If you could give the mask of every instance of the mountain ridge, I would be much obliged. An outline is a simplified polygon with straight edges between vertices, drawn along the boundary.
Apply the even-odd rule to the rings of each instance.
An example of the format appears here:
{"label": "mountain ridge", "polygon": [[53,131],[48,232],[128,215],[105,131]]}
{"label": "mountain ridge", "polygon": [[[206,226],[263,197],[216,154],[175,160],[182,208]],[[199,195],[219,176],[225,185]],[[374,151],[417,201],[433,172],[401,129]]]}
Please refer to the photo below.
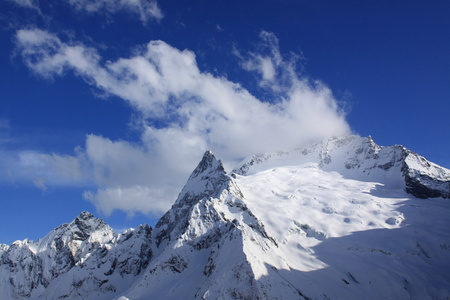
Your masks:
{"label": "mountain ridge", "polygon": [[450,297],[448,273],[450,266],[450,237],[446,230],[450,224],[448,194],[450,171],[432,163],[402,146],[380,147],[369,137],[348,136],[319,143],[307,148],[254,156],[244,161],[241,166],[229,173],[211,151],[206,151],[170,210],[158,221],[154,228],[144,225],[117,234],[102,220],[84,211],[70,223],[61,225],[36,242],[26,240],[0,246],[0,280],[8,284],[0,286],[1,294],[12,299],[147,299],[151,297],[159,299],[356,299],[370,295],[374,298],[418,299],[427,298],[446,299]]}
{"label": "mountain ridge", "polygon": [[[327,171],[337,171],[345,175],[349,173],[345,170],[357,171],[361,176],[361,170],[368,177],[358,176],[359,180],[370,180],[374,178],[371,173],[375,173],[376,169],[387,171],[395,167],[397,173],[401,173],[405,186],[406,191],[413,196],[420,198],[433,198],[437,197],[450,198],[450,171],[431,162],[414,152],[400,145],[383,147],[376,144],[371,137],[364,138],[352,135],[342,138],[334,138],[318,143],[306,148],[298,148],[293,151],[286,152],[280,151],[267,154],[255,155],[244,160],[239,168],[234,169],[232,173],[242,175],[246,175],[252,167],[274,159],[285,157],[294,154],[297,163],[317,162],[321,168]],[[336,165],[332,160],[333,153],[346,147],[348,152],[341,156],[340,159],[344,158],[340,165]],[[375,180],[386,181],[392,180],[392,178],[384,178],[376,177]],[[347,156],[351,148],[353,156]]]}

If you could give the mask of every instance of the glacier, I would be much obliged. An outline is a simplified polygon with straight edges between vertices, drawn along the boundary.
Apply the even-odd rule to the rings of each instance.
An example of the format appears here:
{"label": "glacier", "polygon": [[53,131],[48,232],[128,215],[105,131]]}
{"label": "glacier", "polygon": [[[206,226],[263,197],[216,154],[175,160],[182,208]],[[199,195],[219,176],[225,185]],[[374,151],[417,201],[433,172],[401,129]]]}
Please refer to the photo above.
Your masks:
{"label": "glacier", "polygon": [[187,181],[171,209],[164,214],[152,229],[146,224],[117,234],[102,220],[84,211],[70,223],[61,225],[38,241],[17,241],[11,245],[0,245],[0,294],[7,299],[303,299],[450,299],[450,171],[401,146],[380,147],[371,137],[351,136],[324,140],[308,147],[251,156],[229,173],[211,151],[207,151]]}

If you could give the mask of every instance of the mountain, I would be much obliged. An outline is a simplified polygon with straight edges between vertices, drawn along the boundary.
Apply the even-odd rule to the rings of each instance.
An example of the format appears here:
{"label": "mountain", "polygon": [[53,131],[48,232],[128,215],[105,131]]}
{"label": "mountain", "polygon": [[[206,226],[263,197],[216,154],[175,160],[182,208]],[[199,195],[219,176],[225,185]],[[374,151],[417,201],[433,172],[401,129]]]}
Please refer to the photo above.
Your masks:
{"label": "mountain", "polygon": [[450,198],[450,171],[428,161],[423,157],[399,145],[386,147],[378,146],[371,137],[365,138],[354,136],[350,136],[342,138],[333,138],[306,148],[288,152],[279,152],[254,156],[250,158],[239,168],[232,172],[243,175],[274,165],[282,166],[288,164],[298,165],[308,163],[317,163],[321,169],[328,172],[333,171],[337,172],[348,178],[366,181],[370,180],[404,188],[406,192],[418,198],[434,198],[439,197]]}
{"label": "mountain", "polygon": [[27,240],[17,241],[10,246],[2,245],[0,249],[0,282],[4,283],[0,287],[1,299],[101,299],[106,294],[114,293],[130,285],[133,278],[142,272],[147,266],[152,257],[151,246],[151,229],[146,225],[142,225],[135,229],[131,229],[117,235],[113,231],[103,220],[94,217],[91,213],[83,212],[71,223],[61,225],[41,239],[36,242]]}
{"label": "mountain", "polygon": [[35,242],[27,240],[0,246],[0,293],[8,299],[282,299],[450,299],[450,171],[432,163],[402,146],[379,147],[370,137],[350,136],[330,139],[305,148],[250,157],[231,173],[226,173],[222,163],[208,150],[189,178],[172,207],[158,222],[153,229],[145,225],[117,234],[101,220],[85,211],[70,223],[59,226],[42,239]]}

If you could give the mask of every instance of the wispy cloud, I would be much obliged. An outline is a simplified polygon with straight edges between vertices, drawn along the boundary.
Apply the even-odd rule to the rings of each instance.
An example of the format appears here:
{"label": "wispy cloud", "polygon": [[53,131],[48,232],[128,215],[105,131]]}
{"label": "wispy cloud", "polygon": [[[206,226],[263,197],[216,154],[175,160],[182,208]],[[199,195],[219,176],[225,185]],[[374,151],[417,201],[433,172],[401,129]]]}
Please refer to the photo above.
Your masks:
{"label": "wispy cloud", "polygon": [[[283,57],[280,51],[278,39],[272,32],[262,31],[260,35],[261,42],[256,52],[242,53],[236,49],[235,49],[234,53],[241,61],[242,68],[248,71],[255,71],[259,76],[259,85],[263,88],[269,89],[273,92],[282,92],[290,90],[290,87],[295,86],[294,82],[299,80],[298,71],[297,73],[299,59],[302,59],[302,55],[291,52],[288,57]],[[301,80],[307,80],[304,76]]]}
{"label": "wispy cloud", "polygon": [[277,39],[273,34],[266,32],[261,33],[261,52],[241,53],[243,69],[259,74],[262,86],[272,93],[273,99],[266,101],[259,100],[240,84],[202,71],[198,68],[194,53],[188,50],[179,50],[162,41],[150,41],[146,48],[133,56],[105,63],[97,51],[80,43],[63,41],[57,35],[36,29],[18,31],[16,35],[16,46],[25,63],[35,74],[45,77],[63,76],[67,71],[78,75],[88,84],[94,86],[104,93],[120,97],[138,111],[142,117],[139,128],[142,133],[140,141],[136,143],[120,140],[115,141],[95,135],[88,135],[83,149],[73,156],[40,154],[32,157],[44,164],[46,184],[54,184],[56,176],[75,181],[91,177],[98,189],[86,192],[83,196],[107,215],[117,208],[131,214],[138,211],[158,214],[170,207],[183,184],[205,150],[211,149],[228,165],[244,157],[255,153],[293,148],[314,140],[349,133],[350,129],[330,90],[323,84],[297,75],[292,54],[286,60],[280,52]]}
{"label": "wispy cloud", "polygon": [[[156,0],[78,0],[63,0],[62,2],[72,7],[76,11],[80,13],[95,14],[99,15],[100,14],[110,16],[120,12],[127,12],[139,16],[139,20],[145,25],[151,20],[155,20],[159,22],[164,16],[158,5]],[[35,10],[38,14],[42,16],[40,5],[38,0],[6,0],[13,3],[14,3],[18,6],[29,9]],[[51,2],[57,0],[45,0]]]}
{"label": "wispy cloud", "polygon": [[105,188],[99,188],[95,193],[91,191],[85,191],[83,194],[83,198],[93,203],[96,207],[100,208],[105,215],[109,215],[116,209],[124,211],[131,217],[136,212],[147,214],[158,215],[164,213],[168,208],[167,191],[154,186],[150,187],[151,186],[134,185],[134,186],[121,187],[117,186]]}
{"label": "wispy cloud", "polygon": [[40,15],[42,15],[41,9],[40,9],[38,0],[6,0],[13,3],[14,3],[18,6],[25,8],[34,10]]}
{"label": "wispy cloud", "polygon": [[7,1],[12,2],[19,6],[27,8],[30,8],[35,9],[39,7],[38,2],[37,0],[9,0]]}
{"label": "wispy cloud", "polygon": [[19,151],[0,149],[0,162],[2,166],[0,173],[0,180],[17,184],[27,182],[31,182],[40,189],[45,190],[50,186],[88,186],[93,180],[92,169],[88,161],[83,153],[76,153],[73,155],[60,155],[53,153],[49,154],[31,150]]}
{"label": "wispy cloud", "polygon": [[163,18],[163,14],[158,6],[156,1],[152,0],[105,0],[101,1],[95,0],[67,0],[76,10],[91,13],[106,13],[113,14],[119,11],[128,11],[139,15],[140,21],[145,24],[151,19],[155,19],[158,21]]}

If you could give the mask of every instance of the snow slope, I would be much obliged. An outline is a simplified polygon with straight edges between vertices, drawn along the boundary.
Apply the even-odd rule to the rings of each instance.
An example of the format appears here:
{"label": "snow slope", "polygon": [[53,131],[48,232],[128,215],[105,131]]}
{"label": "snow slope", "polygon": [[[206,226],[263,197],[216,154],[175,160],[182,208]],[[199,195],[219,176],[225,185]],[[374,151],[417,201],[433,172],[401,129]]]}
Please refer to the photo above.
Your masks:
{"label": "snow slope", "polygon": [[324,172],[316,165],[308,164],[301,167],[283,167],[266,170],[247,177],[238,177],[237,182],[246,198],[247,205],[261,220],[270,236],[275,238],[284,259],[290,264],[285,276],[305,295],[313,299],[445,299],[450,296],[450,233],[450,204],[442,199],[417,199],[403,192],[393,191],[376,182],[365,182],[342,178],[341,174]]}
{"label": "snow slope", "polygon": [[328,172],[335,171],[349,179],[378,182],[394,189],[398,188],[406,190],[410,194],[419,198],[433,198],[437,197],[450,198],[450,171],[427,160],[423,157],[399,145],[384,147],[377,145],[370,136],[367,138],[352,135],[340,138],[333,138],[316,144],[309,147],[287,152],[279,152],[254,156],[245,160],[241,166],[232,172],[242,175],[251,174],[275,166],[301,165],[307,163],[315,163],[323,170]]}
{"label": "snow slope", "polygon": [[349,136],[325,141],[303,149],[254,156],[245,160],[240,167],[228,174],[210,151],[206,152],[171,208],[152,229],[145,225],[116,235],[103,221],[83,211],[72,223],[62,225],[37,242],[19,241],[10,246],[0,245],[0,293],[8,299],[231,299],[450,299],[450,208],[449,195],[450,171],[435,164],[401,146],[380,147],[370,138]]}

